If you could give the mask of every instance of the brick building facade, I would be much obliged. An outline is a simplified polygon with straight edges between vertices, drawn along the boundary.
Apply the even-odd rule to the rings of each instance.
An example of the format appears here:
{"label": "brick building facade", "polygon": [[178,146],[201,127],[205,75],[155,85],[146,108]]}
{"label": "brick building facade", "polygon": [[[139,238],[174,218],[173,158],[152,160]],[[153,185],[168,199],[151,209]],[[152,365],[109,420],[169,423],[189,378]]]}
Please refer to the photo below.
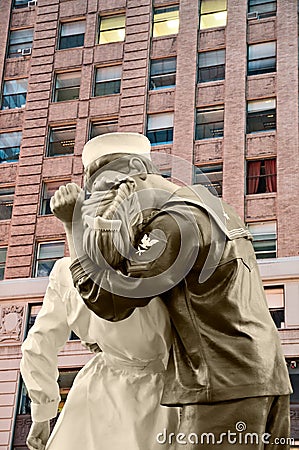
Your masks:
{"label": "brick building facade", "polygon": [[[33,320],[47,284],[47,276],[54,260],[67,253],[63,228],[49,210],[49,197],[59,185],[71,181],[82,184],[81,154],[84,143],[92,136],[108,131],[129,131],[147,133],[164,174],[182,183],[204,183],[202,173],[209,177],[211,186],[237,209],[252,231],[271,313],[278,327],[294,387],[291,410],[293,436],[299,441],[299,221],[298,94],[298,2],[294,0],[220,0],[216,2],[209,0],[86,0],[1,0],[0,63],[1,87],[0,134],[0,389],[0,450],[23,449],[30,418],[19,371],[20,347],[28,328],[28,321]],[[66,393],[73,370],[80,368],[91,357],[78,341],[70,340],[59,357],[62,394]]]}

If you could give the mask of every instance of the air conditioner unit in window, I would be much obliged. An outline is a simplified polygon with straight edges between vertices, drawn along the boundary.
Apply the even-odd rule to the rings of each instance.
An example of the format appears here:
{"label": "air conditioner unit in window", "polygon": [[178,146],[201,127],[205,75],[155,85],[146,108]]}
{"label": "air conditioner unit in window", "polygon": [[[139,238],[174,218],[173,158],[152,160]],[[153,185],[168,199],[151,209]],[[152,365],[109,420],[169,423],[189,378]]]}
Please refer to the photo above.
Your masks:
{"label": "air conditioner unit in window", "polygon": [[32,51],[32,49],[30,48],[23,48],[21,52],[23,56],[26,56],[31,55]]}
{"label": "air conditioner unit in window", "polygon": [[247,15],[248,20],[258,19],[259,17],[259,13],[256,11],[252,11],[254,12],[249,12]]}
{"label": "air conditioner unit in window", "polygon": [[35,7],[37,4],[37,0],[29,0],[27,6],[28,4],[28,8]]}

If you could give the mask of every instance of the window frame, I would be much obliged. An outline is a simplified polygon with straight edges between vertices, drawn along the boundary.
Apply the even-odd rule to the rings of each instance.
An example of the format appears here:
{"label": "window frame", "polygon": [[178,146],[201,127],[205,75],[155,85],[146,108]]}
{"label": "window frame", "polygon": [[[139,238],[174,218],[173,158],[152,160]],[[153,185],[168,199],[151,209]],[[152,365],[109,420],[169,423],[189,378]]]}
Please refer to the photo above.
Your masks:
{"label": "window frame", "polygon": [[[221,198],[223,189],[223,164],[216,163],[212,164],[206,164],[198,165],[198,164],[194,167],[193,182],[194,185],[201,185],[207,188],[213,194]],[[197,169],[199,169],[201,173],[196,173]],[[219,173],[219,177],[215,176]],[[214,180],[208,177],[215,178]],[[202,178],[202,181],[199,179]]]}
{"label": "window frame", "polygon": [[[94,76],[94,82],[93,97],[101,97],[120,94],[121,90],[122,68],[122,64],[114,64],[116,65],[105,66],[101,66],[95,67]],[[111,68],[116,68],[120,68],[120,74],[118,74],[118,77],[111,78],[107,78],[99,81],[97,81],[97,76],[98,78],[99,71]],[[99,91],[103,88],[103,93],[97,93],[98,89]],[[112,91],[116,92],[110,92],[112,86]],[[105,93],[106,87],[107,89],[107,93]]]}
{"label": "window frame", "polygon": [[[55,80],[54,85],[52,102],[58,103],[66,101],[78,101],[80,96],[81,78],[81,70],[77,70],[75,71],[57,72],[55,75]],[[79,81],[80,79],[80,81],[79,85],[72,85],[64,87],[57,87],[57,82],[59,81],[59,77],[67,74],[80,74]],[[77,94],[74,98],[58,99],[61,92],[65,92],[68,90],[77,90]],[[74,80],[78,79],[78,77],[75,77]],[[69,79],[72,80],[71,76]]]}
{"label": "window frame", "polygon": [[[150,61],[149,84],[149,89],[150,91],[171,88],[175,88],[176,84],[176,69],[177,57],[175,56],[176,57],[171,57],[155,59],[151,59]],[[162,63],[162,68],[161,73],[154,74],[152,73],[153,65],[157,64]],[[167,61],[166,62],[174,62],[174,68],[167,70],[165,69],[163,72],[163,62]],[[174,82],[169,84],[170,83],[163,84],[163,80],[167,80],[169,77],[174,79]],[[155,80],[158,80],[156,79],[161,79],[161,83],[157,85],[155,85]]]}
{"label": "window frame", "polygon": [[[225,69],[226,49],[224,48],[220,49],[210,51],[198,52],[197,69],[197,83],[203,83],[215,81],[220,81],[225,80]],[[225,53],[224,54],[224,63],[216,64],[204,66],[200,66],[200,59],[201,55],[208,54],[214,54],[219,53],[221,52]],[[204,77],[201,74],[201,72],[208,71],[209,75],[212,70],[216,70],[216,74],[214,76]]]}
{"label": "window frame", "polygon": [[[59,126],[49,125],[48,130],[48,135],[46,153],[46,157],[59,157],[63,156],[72,155],[74,154],[74,150],[76,135],[76,127],[75,123],[74,125],[68,124],[70,125],[61,125]],[[55,151],[50,149],[52,144],[60,143],[63,141],[51,141],[53,132],[58,132],[63,132],[74,131],[74,137],[72,142],[70,139],[68,139],[72,145],[69,145],[70,149],[73,149],[71,150],[66,152],[60,153],[53,152]],[[60,146],[63,147],[63,145]]]}
{"label": "window frame", "polygon": [[[125,12],[121,13],[108,15],[102,15],[104,16],[99,15],[98,34],[97,44],[102,45],[120,42],[124,42],[126,37],[126,16]],[[124,17],[124,26],[118,27],[114,27],[102,30],[102,23],[103,21],[115,18],[116,17]],[[116,40],[106,40],[105,42],[101,42],[101,41],[103,37],[103,33],[118,31],[119,35],[121,30],[123,30],[123,36],[120,36],[120,38]]]}
{"label": "window frame", "polygon": [[[285,286],[283,285],[264,285],[265,296],[266,296],[268,307],[272,318],[275,324],[278,329],[284,329],[285,327]],[[279,290],[282,291],[282,306],[271,306],[268,300],[267,293],[267,291],[271,291]],[[279,320],[280,322],[279,326],[278,327]],[[283,318],[283,320],[279,319]]]}
{"label": "window frame", "polygon": [[[58,240],[50,241],[44,241],[36,242],[35,252],[34,257],[34,261],[32,273],[34,279],[35,278],[48,277],[56,261],[63,257],[64,255],[64,251],[62,255],[55,257],[57,256],[50,258],[43,258],[39,257],[40,253],[40,250],[42,245],[57,244],[63,244],[63,249],[65,252],[65,242],[66,241],[57,239]],[[52,266],[47,275],[38,275],[39,265],[40,261],[49,262],[53,265]]]}
{"label": "window frame", "polygon": [[[277,45],[276,41],[266,41],[268,42],[263,42],[251,44],[248,44],[247,49],[247,75],[250,76],[256,75],[276,72],[276,63]],[[250,58],[250,51],[253,47],[257,48],[258,46],[262,46],[267,44],[271,44],[274,43],[275,45],[275,50],[274,55],[258,57],[254,57]],[[265,66],[260,68],[252,69],[250,67],[250,63],[255,63],[265,61],[273,60],[274,58],[274,65],[270,66]]]}
{"label": "window frame", "polygon": [[[276,131],[276,98],[272,97],[271,98],[267,98],[247,101],[246,129],[247,134],[257,133],[261,132]],[[256,105],[264,103],[270,102],[272,101],[274,107],[270,108],[262,109],[258,108],[252,111],[249,111],[249,106],[255,103]],[[262,123],[264,125],[264,128],[259,127],[259,123]],[[266,118],[271,119],[269,122],[263,120]],[[265,127],[266,124],[270,124],[268,125]],[[274,123],[273,121],[274,117]]]}
{"label": "window frame", "polygon": [[[171,145],[173,142],[173,131],[174,127],[173,123],[174,119],[174,112],[165,112],[163,113],[151,114],[147,116],[147,120],[146,135],[151,142],[151,146],[166,145]],[[163,115],[165,120],[167,115],[170,123],[172,122],[172,126],[163,126],[159,127],[149,128],[149,122],[154,119],[158,118],[159,115],[161,120]],[[156,139],[160,136],[165,136],[165,140]]]}
{"label": "window frame", "polygon": [[[102,120],[95,120],[90,122],[89,139],[91,139],[94,137],[104,134],[105,134],[118,131],[118,118],[116,117],[114,118]],[[108,129],[103,130],[103,132],[96,134],[94,132],[94,128],[96,127],[100,127],[101,125],[104,129],[104,127],[108,127]],[[109,130],[109,127],[112,127],[112,130]]]}
{"label": "window frame", "polygon": [[[2,111],[14,109],[21,109],[25,108],[28,88],[28,78],[14,78],[12,79],[7,79],[3,81],[1,101],[1,109]],[[16,87],[18,81],[26,81],[26,90],[17,90],[16,92],[5,94],[5,90],[7,85],[12,82],[16,82]],[[17,106],[12,106],[11,101],[11,99],[15,99],[15,105]],[[8,106],[4,104],[7,100]]]}
{"label": "window frame", "polygon": [[[8,164],[9,163],[14,163],[18,162],[19,158],[20,150],[22,139],[22,131],[12,131],[8,132],[0,133],[0,164],[4,163]],[[3,136],[10,135],[12,134],[19,135],[19,144],[12,147],[1,147],[1,137]],[[7,157],[6,159],[2,158],[5,155]],[[17,137],[16,139],[16,143],[18,141]],[[11,157],[9,155],[11,152]],[[13,158],[13,159],[10,160],[10,158]]]}
{"label": "window frame", "polygon": [[[226,3],[225,4],[225,9],[222,9],[212,10],[208,12],[202,12],[203,7],[205,6],[205,2],[209,0],[202,0],[201,2],[200,9],[199,28],[200,31],[203,31],[216,28],[222,28],[226,27],[227,21],[227,0],[221,0]],[[215,14],[220,14],[225,15],[225,21],[224,25],[223,23],[217,26],[202,26],[202,19],[206,19],[208,15],[209,16],[215,16]]]}
{"label": "window frame", "polygon": [[[196,113],[195,134],[195,139],[196,141],[200,140],[220,138],[223,138],[224,134],[224,104],[216,105],[208,107],[202,107],[196,108]],[[208,122],[199,123],[198,119],[200,114],[214,113],[216,114],[218,112],[223,112],[223,120],[219,121],[220,120],[212,120]],[[212,125],[213,129],[209,128],[206,133],[206,127],[211,127]],[[201,128],[202,127],[203,132],[200,132]],[[213,127],[217,124],[217,128]],[[220,124],[220,129],[219,127]]]}
{"label": "window frame", "polygon": [[6,246],[1,246],[0,249],[0,281],[4,280],[5,278],[5,270],[7,258],[7,253],[8,247]]}
{"label": "window frame", "polygon": [[[30,27],[26,27],[26,28],[15,29],[11,29],[9,33],[9,37],[7,51],[7,56],[5,56],[9,59],[23,57],[29,56],[31,55],[33,40],[34,28]],[[31,30],[32,32],[32,36],[31,36],[24,41],[23,37],[20,44],[14,44],[11,42],[12,34],[15,33],[25,31],[26,30]],[[16,51],[12,51],[12,48],[17,47],[18,45],[19,47]]]}
{"label": "window frame", "polygon": [[[258,18],[263,18],[275,16],[277,11],[277,1],[275,0],[253,0],[261,2],[257,5],[251,5],[251,0],[248,0],[248,14],[256,12],[258,14]],[[266,5],[270,3],[275,4],[275,11],[274,9],[269,11],[259,11],[258,5]]]}
{"label": "window frame", "polygon": [[[276,182],[277,184],[277,161],[276,157],[270,157],[268,158],[259,158],[251,159],[246,161],[246,195],[253,195],[269,193],[276,193],[277,189]],[[259,169],[259,174],[249,175],[250,170],[250,164],[256,163],[260,161],[261,165]],[[265,161],[275,161],[275,169],[274,173],[266,173]],[[267,186],[267,181],[269,177],[274,177],[272,190],[270,190],[271,186]],[[250,186],[250,180],[256,180],[256,186]],[[249,192],[254,190],[256,192]]]}
{"label": "window frame", "polygon": [[[253,245],[255,253],[257,259],[273,259],[277,258],[277,225],[276,221],[266,221],[262,222],[253,222],[247,224],[250,232],[253,238]],[[273,224],[274,232],[252,233],[252,228],[256,225],[262,226],[263,225],[268,225]],[[271,242],[273,248],[270,248],[270,250],[257,250],[255,244],[256,242],[261,243],[265,243],[267,246],[267,243]],[[258,238],[254,237],[258,236]],[[263,236],[265,237],[263,240]]]}
{"label": "window frame", "polygon": [[[0,188],[0,221],[6,220],[10,220],[12,216],[12,212],[14,200],[15,190],[15,186],[6,186]],[[5,209],[8,208],[8,217],[3,217],[2,219],[1,208],[4,207],[4,216],[5,216]],[[1,197],[7,197],[7,199],[2,200]],[[4,192],[7,191],[9,192]]]}
{"label": "window frame", "polygon": [[[65,50],[75,48],[84,47],[85,36],[86,28],[86,20],[84,19],[77,19],[79,20],[69,21],[64,21],[60,22],[59,31],[59,35],[57,45],[57,50]],[[64,36],[62,35],[63,31],[63,27],[72,24],[80,23],[84,23],[84,32],[72,34],[67,34]],[[67,40],[75,37],[80,36],[80,39],[82,39],[82,43],[81,41],[80,44],[74,43],[74,45],[65,45],[67,46],[62,45],[62,42],[70,43],[70,41],[68,42]]]}
{"label": "window frame", "polygon": [[[152,30],[152,38],[158,38],[162,37],[167,36],[177,35],[179,31],[180,19],[179,4],[175,4],[173,5],[167,5],[158,7],[154,7],[153,11]],[[159,32],[158,25],[162,24],[167,26],[171,29],[169,26],[168,22],[177,22],[173,28],[176,31],[170,32]],[[168,19],[166,18],[161,20],[157,20],[160,13],[161,14],[173,13],[177,12],[177,14],[174,14],[174,18]]]}

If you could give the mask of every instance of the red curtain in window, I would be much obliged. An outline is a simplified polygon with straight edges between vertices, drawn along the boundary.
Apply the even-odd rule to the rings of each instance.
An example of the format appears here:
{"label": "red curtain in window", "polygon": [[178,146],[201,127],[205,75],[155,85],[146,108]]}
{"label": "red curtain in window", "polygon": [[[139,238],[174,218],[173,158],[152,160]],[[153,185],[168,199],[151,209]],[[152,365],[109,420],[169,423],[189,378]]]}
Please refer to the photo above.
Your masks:
{"label": "red curtain in window", "polygon": [[257,192],[259,181],[261,165],[261,161],[250,161],[248,162],[247,171],[247,178],[248,188],[247,193],[250,194],[254,194]]}
{"label": "red curtain in window", "polygon": [[276,159],[267,159],[266,158],[265,163],[266,187],[267,191],[268,192],[276,192],[277,190],[277,186],[276,167]]}

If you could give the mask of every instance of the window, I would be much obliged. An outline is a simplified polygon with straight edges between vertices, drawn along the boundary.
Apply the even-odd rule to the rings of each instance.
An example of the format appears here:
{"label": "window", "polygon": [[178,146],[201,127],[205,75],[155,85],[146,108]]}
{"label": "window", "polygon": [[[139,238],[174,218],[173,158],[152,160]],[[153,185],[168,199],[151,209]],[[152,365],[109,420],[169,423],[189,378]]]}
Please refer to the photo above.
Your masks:
{"label": "window", "polygon": [[61,180],[57,181],[47,182],[43,183],[42,194],[41,203],[40,214],[43,215],[48,215],[52,214],[52,212],[50,208],[50,200],[51,198],[61,185],[65,185],[66,183],[71,181],[62,181]]}
{"label": "window", "polygon": [[253,237],[253,245],[257,259],[273,258],[276,258],[276,242],[277,238],[276,231],[276,222],[263,222],[259,223],[249,224],[248,228]]}
{"label": "window", "polygon": [[206,82],[219,80],[223,80],[225,77],[225,50],[224,49],[220,50],[199,53],[198,62],[198,82]]}
{"label": "window", "polygon": [[100,27],[99,40],[99,44],[103,44],[117,42],[121,42],[125,40],[125,15],[114,15],[116,16],[102,17],[100,19]]}
{"label": "window", "polygon": [[9,109],[20,108],[24,107],[26,103],[27,85],[27,79],[16,79],[4,81],[3,88],[2,102],[1,109],[4,110]]}
{"label": "window", "polygon": [[118,128],[118,123],[117,119],[110,119],[112,120],[101,121],[92,123],[91,125],[91,129],[90,138],[96,137],[96,136],[104,134],[113,132],[117,132]]}
{"label": "window", "polygon": [[196,114],[196,134],[195,139],[197,140],[211,138],[223,137],[224,123],[224,108],[221,104],[220,106],[216,106],[207,108],[198,108]]}
{"label": "window", "polygon": [[21,8],[28,7],[28,0],[13,0],[13,8]]}
{"label": "window", "polygon": [[103,67],[96,70],[95,88],[94,95],[97,96],[104,96],[116,94],[120,93],[121,80],[122,70],[122,65],[114,65],[116,66]]}
{"label": "window", "polygon": [[267,17],[272,16],[276,14],[276,1],[270,0],[249,0],[248,5],[248,13],[257,13],[259,18]]}
{"label": "window", "polygon": [[227,11],[226,0],[201,0],[200,26],[200,30],[202,30],[217,27],[222,27],[226,26],[227,16]]}
{"label": "window", "polygon": [[14,30],[10,32],[9,41],[8,54],[8,58],[15,58],[30,55],[31,53],[33,38],[33,28],[28,28],[26,29]]}
{"label": "window", "polygon": [[154,60],[151,61],[150,74],[150,90],[165,88],[174,87],[176,83],[176,59],[174,56],[173,58],[169,58]]}
{"label": "window", "polygon": [[[290,401],[291,405],[299,405],[299,359],[297,358],[293,358],[292,360],[288,360],[287,362],[289,374],[291,382],[293,388],[293,392],[290,397]],[[297,447],[290,447],[294,449],[292,450],[299,448]],[[291,415],[291,419],[292,421],[292,417]]]}
{"label": "window", "polygon": [[249,101],[247,105],[247,133],[259,132],[261,131],[276,130],[276,101],[273,97],[269,99],[266,99],[253,101]]}
{"label": "window", "polygon": [[276,192],[277,188],[276,171],[276,159],[267,159],[261,160],[247,161],[247,194],[251,194],[272,192]]}
{"label": "window", "polygon": [[6,260],[7,248],[5,247],[1,247],[0,250],[0,280],[3,280],[4,278],[5,266]]}
{"label": "window", "polygon": [[214,195],[222,196],[222,192],[223,170],[222,165],[207,165],[205,166],[195,167],[194,184],[200,184],[204,186],[210,190]]}
{"label": "window", "polygon": [[148,116],[147,132],[147,136],[150,141],[152,145],[158,145],[169,144],[173,142],[173,120],[174,116],[173,113],[161,113],[159,114],[155,114]]}
{"label": "window", "polygon": [[47,157],[60,156],[69,154],[73,154],[74,150],[76,127],[74,126],[70,126],[66,127],[54,127],[49,129],[49,139],[47,153]]}
{"label": "window", "polygon": [[266,73],[276,71],[276,42],[268,42],[264,43],[250,45],[248,47],[248,75],[253,75]]}
{"label": "window", "polygon": [[49,276],[50,273],[56,260],[64,256],[64,242],[60,241],[56,241],[58,242],[38,243],[34,273],[34,277],[42,277]]}
{"label": "window", "polygon": [[159,170],[159,171],[162,177],[171,181],[171,171],[172,173],[171,169],[163,169]]}
{"label": "window", "polygon": [[70,72],[66,73],[61,73],[56,75],[56,80],[54,97],[54,101],[57,102],[71,100],[77,100],[79,97],[79,92],[80,86],[81,76],[80,72]]}
{"label": "window", "polygon": [[15,190],[14,187],[8,187],[4,188],[0,188],[0,220],[6,220],[11,218],[13,205],[14,195]]}
{"label": "window", "polygon": [[61,24],[59,44],[58,47],[60,49],[65,49],[83,46],[84,45],[85,25],[85,21],[77,21],[75,22],[69,22]]}
{"label": "window", "polygon": [[179,30],[179,5],[166,7],[158,8],[154,8],[153,29],[153,37],[157,37],[175,34],[177,34]]}
{"label": "window", "polygon": [[274,322],[277,328],[285,328],[285,320],[284,297],[284,286],[264,286],[266,297],[271,315]]}
{"label": "window", "polygon": [[0,133],[0,163],[11,162],[16,162],[19,158],[20,148],[22,137],[22,133],[18,131],[14,132]]}

